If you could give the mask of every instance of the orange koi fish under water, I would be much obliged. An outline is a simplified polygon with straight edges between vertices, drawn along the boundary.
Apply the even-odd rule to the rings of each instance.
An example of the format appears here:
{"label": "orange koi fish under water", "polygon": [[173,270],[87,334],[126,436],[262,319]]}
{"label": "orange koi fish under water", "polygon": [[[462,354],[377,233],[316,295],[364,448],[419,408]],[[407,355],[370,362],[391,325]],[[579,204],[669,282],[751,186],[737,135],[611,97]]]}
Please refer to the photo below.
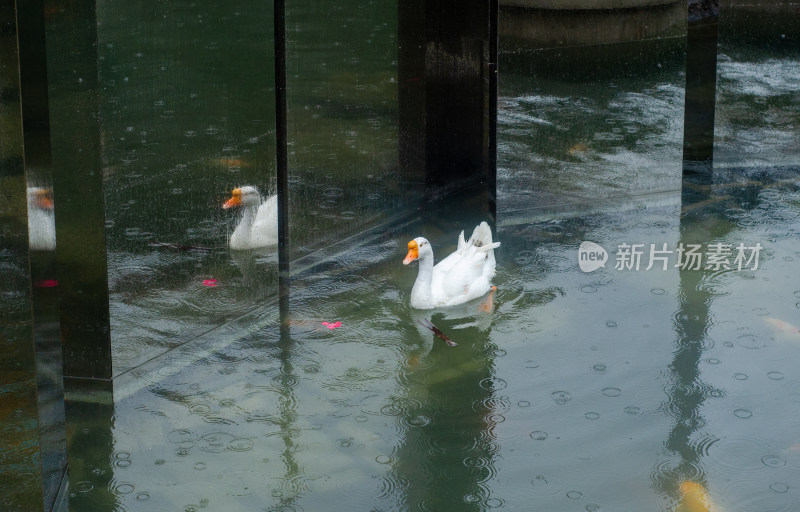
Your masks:
{"label": "orange koi fish under water", "polygon": [[678,505],[675,509],[675,512],[720,512],[718,508],[712,506],[708,493],[704,486],[698,483],[690,481],[685,481],[680,484],[680,489],[682,497]]}
{"label": "orange koi fish under water", "polygon": [[796,341],[800,341],[800,328],[792,324],[776,318],[766,318],[765,322],[771,327],[776,334],[790,339]]}

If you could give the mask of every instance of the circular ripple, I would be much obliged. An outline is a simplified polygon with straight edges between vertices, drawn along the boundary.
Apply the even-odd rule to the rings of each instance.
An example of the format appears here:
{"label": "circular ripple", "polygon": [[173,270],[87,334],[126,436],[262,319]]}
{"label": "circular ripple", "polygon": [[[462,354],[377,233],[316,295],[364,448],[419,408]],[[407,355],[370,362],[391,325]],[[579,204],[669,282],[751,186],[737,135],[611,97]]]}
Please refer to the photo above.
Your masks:
{"label": "circular ripple", "polygon": [[112,485],[112,492],[119,494],[129,494],[135,490],[135,486],[133,484],[126,482],[120,482],[120,483]]}
{"label": "circular ripple", "polygon": [[236,439],[234,435],[222,432],[214,432],[206,435],[200,438],[197,444],[198,448],[203,451],[213,453],[220,453],[226,450],[229,443]]}
{"label": "circular ripple", "polygon": [[80,481],[71,486],[75,491],[82,493],[87,493],[93,490],[93,484],[88,481]]}
{"label": "circular ripple", "polygon": [[567,402],[571,400],[571,394],[566,391],[556,391],[551,394],[551,396],[556,403],[560,405],[566,404]]}
{"label": "circular ripple", "polygon": [[551,479],[541,474],[534,477],[531,481],[533,492],[540,495],[552,495],[561,492],[561,486],[555,485]]}
{"label": "circular ripple", "polygon": [[177,444],[192,443],[196,442],[198,438],[196,434],[187,429],[177,429],[170,431],[167,435],[167,439],[169,442]]}
{"label": "circular ripple", "polygon": [[599,419],[600,415],[600,414],[596,412],[591,411],[586,413],[584,415],[586,419],[593,420]]}
{"label": "circular ripple", "polygon": [[493,376],[481,380],[479,383],[480,387],[486,390],[491,390],[498,391],[507,388],[507,382],[499,377]]}
{"label": "circular ripple", "polygon": [[150,499],[150,494],[147,492],[140,492],[135,495],[135,499],[138,501],[146,501]]}
{"label": "circular ripple", "polygon": [[123,469],[131,466],[133,462],[129,459],[117,459],[112,462],[112,465],[118,468],[119,468]]}
{"label": "circular ripple", "polygon": [[743,373],[735,373],[734,375],[734,379],[741,381],[747,380],[749,378],[747,374]]}
{"label": "circular ripple", "polygon": [[497,498],[490,498],[484,501],[484,505],[489,508],[499,508],[503,507],[504,503],[503,499]]}
{"label": "circular ripple", "polygon": [[380,464],[390,464],[394,461],[393,457],[392,457],[388,455],[378,455],[375,460]]}
{"label": "circular ripple", "polygon": [[211,407],[207,404],[194,404],[189,409],[190,413],[200,415],[205,415],[211,412]]}
{"label": "circular ripple", "polygon": [[237,452],[242,452],[251,451],[254,447],[254,443],[251,439],[245,438],[237,438],[233,439],[227,443],[226,448],[229,450]]}
{"label": "circular ripple", "polygon": [[743,419],[747,419],[751,418],[753,414],[752,411],[748,410],[748,409],[741,408],[733,411],[733,414],[738,418]]}
{"label": "circular ripple", "polygon": [[632,415],[637,415],[641,413],[641,409],[639,407],[635,406],[628,406],[624,408],[624,412],[627,414]]}
{"label": "circular ripple", "polygon": [[662,288],[653,288],[655,289],[651,289],[651,293],[655,295],[662,295],[666,294],[666,290],[665,290]]}
{"label": "circular ripple", "polygon": [[172,376],[178,374],[182,369],[176,366],[166,366],[161,368],[156,372],[161,376]]}
{"label": "circular ripple", "polygon": [[769,488],[774,492],[779,493],[787,493],[790,487],[786,483],[780,482],[776,482],[771,484],[770,484]]}
{"label": "circular ripple", "polygon": [[391,403],[381,407],[380,412],[385,415],[392,416],[402,416],[411,414],[411,412],[419,409],[422,407],[422,403],[418,400],[406,397],[398,397],[392,399]]}
{"label": "circular ripple", "polygon": [[432,435],[426,439],[427,445],[427,452],[431,455],[458,454],[465,454],[473,451],[477,449],[479,441],[472,435],[458,431],[452,431],[448,432],[440,432]]}
{"label": "circular ripple", "polygon": [[421,428],[426,426],[430,424],[431,420],[428,416],[419,414],[421,415],[417,415],[409,417],[405,417],[405,416],[400,419],[400,423],[407,428]]}
{"label": "circular ripple", "polygon": [[547,440],[548,436],[547,432],[541,431],[533,431],[529,434],[532,439],[540,441]]}
{"label": "circular ripple", "polygon": [[500,413],[509,411],[511,408],[510,400],[506,397],[497,397],[492,395],[473,402],[472,409],[475,411],[492,411]]}
{"label": "circular ripple", "polygon": [[763,342],[754,335],[750,334],[745,334],[738,337],[737,344],[745,348],[754,350],[763,347]]}
{"label": "circular ripple", "polygon": [[741,437],[735,438],[724,438],[720,439],[708,447],[708,454],[704,459],[709,464],[722,469],[728,474],[734,474],[742,472],[750,472],[764,470],[764,458],[770,456],[775,453],[768,445],[756,439]]}
{"label": "circular ripple", "polygon": [[398,475],[394,472],[392,472],[387,475],[385,475],[380,478],[378,498],[384,499],[396,496],[403,496],[408,488],[411,484],[407,478]]}
{"label": "circular ripple", "polygon": [[572,490],[567,492],[566,495],[569,499],[578,499],[580,498],[584,495],[579,491]]}
{"label": "circular ripple", "polygon": [[608,367],[604,364],[600,363],[593,365],[592,369],[596,372],[601,373],[606,372],[607,368]]}
{"label": "circular ripple", "polygon": [[784,374],[783,376],[782,372],[777,371],[773,371],[767,373],[768,378],[772,380],[783,380],[784,378]]}
{"label": "circular ripple", "polygon": [[602,394],[608,397],[616,397],[620,396],[622,392],[619,388],[613,387],[607,387],[602,389]]}
{"label": "circular ripple", "polygon": [[762,462],[765,466],[775,468],[785,466],[787,462],[783,458],[778,455],[766,455],[761,458]]}

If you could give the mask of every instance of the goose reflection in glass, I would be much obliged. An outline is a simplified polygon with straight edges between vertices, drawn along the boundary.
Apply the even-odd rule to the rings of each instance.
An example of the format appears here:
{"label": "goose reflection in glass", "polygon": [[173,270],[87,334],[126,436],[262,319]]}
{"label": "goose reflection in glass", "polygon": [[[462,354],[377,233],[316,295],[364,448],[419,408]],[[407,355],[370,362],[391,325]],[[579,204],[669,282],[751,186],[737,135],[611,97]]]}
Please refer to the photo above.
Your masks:
{"label": "goose reflection in glass", "polygon": [[223,208],[227,209],[238,207],[242,209],[241,217],[236,227],[230,237],[229,245],[232,250],[247,250],[277,245],[278,241],[277,210],[277,195],[269,196],[263,203],[261,196],[256,188],[252,186],[241,186],[233,189],[231,197],[224,203]]}

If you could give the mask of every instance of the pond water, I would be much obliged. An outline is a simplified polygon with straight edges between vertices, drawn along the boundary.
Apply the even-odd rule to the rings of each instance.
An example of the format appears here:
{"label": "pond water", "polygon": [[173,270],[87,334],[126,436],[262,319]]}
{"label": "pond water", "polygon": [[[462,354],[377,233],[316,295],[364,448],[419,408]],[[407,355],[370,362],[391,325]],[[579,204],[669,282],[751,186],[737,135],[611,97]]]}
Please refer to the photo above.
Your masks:
{"label": "pond water", "polygon": [[[707,493],[713,511],[789,511],[800,507],[800,374],[800,282],[800,161],[797,45],[777,51],[721,34],[714,177],[701,185],[681,184],[686,43],[684,37],[583,48],[524,50],[501,45],[498,116],[496,293],[487,312],[480,300],[449,310],[415,311],[408,304],[417,265],[401,265],[408,240],[425,235],[440,259],[455,248],[458,233],[486,219],[485,195],[464,194],[417,212],[418,183],[399,174],[398,74],[396,5],[346,0],[322,15],[314,4],[288,5],[290,211],[293,268],[288,305],[282,313],[277,297],[277,261],[274,251],[230,252],[226,240],[237,219],[220,207],[234,185],[256,184],[266,196],[275,186],[272,5],[154,2],[148,8],[108,3],[98,6],[99,65],[114,389],[113,403],[75,394],[68,406],[70,510],[80,512],[134,511],[449,510],[692,510],[680,488],[691,482]],[[608,252],[605,266],[586,273],[578,263],[581,242],[593,242]],[[458,344],[449,347],[418,324],[427,318]],[[680,251],[692,246],[705,258],[696,268],[682,263]],[[7,292],[3,289],[14,305],[27,303],[24,294]],[[625,259],[633,247],[642,252],[639,262]]]}
{"label": "pond water", "polygon": [[[76,426],[72,442],[82,457],[70,460],[72,504],[75,510],[319,510],[334,507],[340,510],[522,510],[532,506],[546,510],[672,510],[679,504],[681,481],[700,482],[722,510],[794,510],[800,503],[800,443],[794,411],[800,396],[800,321],[800,288],[794,276],[800,256],[800,175],[787,171],[767,179],[745,174],[707,191],[710,199],[681,209],[679,196],[667,194],[658,206],[517,223],[509,216],[496,233],[498,269],[492,312],[480,311],[479,300],[460,308],[419,313],[409,308],[408,297],[417,269],[401,265],[407,239],[425,233],[440,256],[453,249],[457,232],[467,223],[457,205],[439,212],[436,222],[412,222],[367,243],[357,244],[323,271],[306,274],[293,282],[287,331],[280,332],[276,306],[265,306],[117,379],[115,401]],[[730,270],[704,261],[698,271],[676,267],[678,244],[701,244],[706,257],[715,243],[731,247]],[[577,266],[580,241],[594,241],[610,253],[605,267],[586,274]],[[641,268],[616,268],[624,244],[645,244]],[[418,318],[427,317],[459,345],[452,348],[415,326]],[[735,257],[737,245],[761,246],[757,260],[737,265]],[[670,251],[665,269],[659,259],[646,271],[650,245]],[[342,324],[332,330],[322,322]]]}

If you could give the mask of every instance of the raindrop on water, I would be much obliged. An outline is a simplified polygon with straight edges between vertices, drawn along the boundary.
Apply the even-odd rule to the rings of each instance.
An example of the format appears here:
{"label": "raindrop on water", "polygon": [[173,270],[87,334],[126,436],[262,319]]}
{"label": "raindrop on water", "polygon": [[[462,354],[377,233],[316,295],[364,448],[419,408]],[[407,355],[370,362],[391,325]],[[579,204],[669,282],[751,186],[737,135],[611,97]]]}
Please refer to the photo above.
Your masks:
{"label": "raindrop on water", "polygon": [[551,394],[553,399],[557,404],[562,405],[566,403],[571,400],[571,394],[566,391],[556,391]]}
{"label": "raindrop on water", "polygon": [[774,468],[781,467],[786,465],[786,461],[778,455],[767,455],[762,457],[761,461],[765,466]]}
{"label": "raindrop on water", "polygon": [[779,482],[775,482],[777,483],[770,484],[769,488],[773,491],[777,493],[785,493],[789,490],[789,486],[785,483]]}

